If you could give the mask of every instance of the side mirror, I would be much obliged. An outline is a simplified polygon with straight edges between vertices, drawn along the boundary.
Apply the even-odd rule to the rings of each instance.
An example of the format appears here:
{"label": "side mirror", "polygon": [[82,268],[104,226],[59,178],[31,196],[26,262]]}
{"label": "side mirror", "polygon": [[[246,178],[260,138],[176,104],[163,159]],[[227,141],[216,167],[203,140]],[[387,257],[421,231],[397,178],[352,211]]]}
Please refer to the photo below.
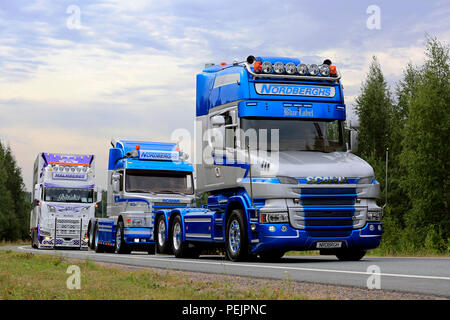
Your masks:
{"label": "side mirror", "polygon": [[225,123],[225,117],[223,116],[218,115],[211,118],[211,125],[212,127],[216,127],[223,126]]}
{"label": "side mirror", "polygon": [[352,153],[356,153],[358,150],[358,132],[354,129],[350,129],[349,132],[349,149],[348,151]]}
{"label": "side mirror", "polygon": [[96,194],[96,202],[101,202],[102,200],[102,190],[98,188],[97,187]]}
{"label": "side mirror", "polygon": [[116,173],[113,173],[112,178],[112,188],[114,193],[118,193],[120,190],[120,174]]}
{"label": "side mirror", "polygon": [[41,188],[39,184],[36,184],[34,187],[34,200],[37,202],[41,201]]}

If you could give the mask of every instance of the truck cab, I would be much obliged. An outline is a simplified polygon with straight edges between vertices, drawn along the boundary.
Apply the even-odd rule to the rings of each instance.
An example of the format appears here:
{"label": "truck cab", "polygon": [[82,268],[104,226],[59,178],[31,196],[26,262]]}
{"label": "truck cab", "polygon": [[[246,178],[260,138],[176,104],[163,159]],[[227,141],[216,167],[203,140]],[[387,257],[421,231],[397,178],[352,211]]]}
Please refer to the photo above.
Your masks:
{"label": "truck cab", "polygon": [[230,260],[242,260],[252,255],[270,258],[280,257],[289,250],[318,250],[323,254],[332,254],[343,260],[360,260],[367,250],[375,248],[380,244],[382,231],[382,209],[376,203],[380,190],[373,168],[365,161],[352,153],[352,144],[347,142],[345,129],[346,111],[343,88],[337,68],[327,59],[321,64],[305,64],[296,58],[250,56],[242,63],[208,65],[197,77],[196,132],[195,152],[196,156],[197,192],[209,192],[208,206],[222,223],[211,238],[224,242]]}
{"label": "truck cab", "polygon": [[177,143],[171,143],[122,140],[113,140],[109,153],[107,192],[107,218],[97,218],[92,220],[90,224],[90,246],[97,251],[115,251],[119,253],[128,253],[135,250],[154,253],[155,249],[154,228],[154,210],[191,206],[194,196],[193,165],[185,161],[185,155],[177,149]]}
{"label": "truck cab", "polygon": [[33,179],[34,188],[32,194],[33,199],[30,220],[31,245],[35,248],[77,248],[87,250],[87,228],[89,220],[95,216],[96,202],[102,199],[96,199],[95,180],[95,155],[44,153],[38,155],[34,164]]}

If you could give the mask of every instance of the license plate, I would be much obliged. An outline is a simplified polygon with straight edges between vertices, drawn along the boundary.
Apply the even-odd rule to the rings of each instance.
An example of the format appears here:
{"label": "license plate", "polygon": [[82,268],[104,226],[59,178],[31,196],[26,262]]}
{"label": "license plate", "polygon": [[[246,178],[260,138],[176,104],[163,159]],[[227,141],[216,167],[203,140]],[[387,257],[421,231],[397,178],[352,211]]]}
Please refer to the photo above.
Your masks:
{"label": "license plate", "polygon": [[317,242],[316,244],[316,248],[322,249],[337,248],[341,248],[342,246],[342,242],[339,242],[326,241],[322,242]]}

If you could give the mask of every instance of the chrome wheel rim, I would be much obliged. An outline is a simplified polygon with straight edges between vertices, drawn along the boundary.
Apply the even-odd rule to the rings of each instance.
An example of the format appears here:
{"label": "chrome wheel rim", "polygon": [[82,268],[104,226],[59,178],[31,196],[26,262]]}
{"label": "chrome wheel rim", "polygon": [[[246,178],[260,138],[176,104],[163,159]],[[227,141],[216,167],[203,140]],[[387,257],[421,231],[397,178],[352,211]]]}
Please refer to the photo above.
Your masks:
{"label": "chrome wheel rim", "polygon": [[234,220],[230,224],[228,236],[229,234],[229,247],[231,251],[235,254],[239,252],[240,248],[240,227],[238,221]]}
{"label": "chrome wheel rim", "polygon": [[121,231],[120,227],[119,227],[116,232],[116,248],[119,249],[120,249],[121,243]]}
{"label": "chrome wheel rim", "polygon": [[95,236],[96,234],[95,239],[95,246],[97,249],[98,245],[98,227],[95,231]]}
{"label": "chrome wheel rim", "polygon": [[158,243],[160,246],[161,247],[165,244],[165,240],[166,232],[165,222],[163,219],[159,221],[158,228]]}
{"label": "chrome wheel rim", "polygon": [[181,227],[179,223],[175,223],[173,233],[173,239],[174,249],[177,250],[180,248],[181,244]]}

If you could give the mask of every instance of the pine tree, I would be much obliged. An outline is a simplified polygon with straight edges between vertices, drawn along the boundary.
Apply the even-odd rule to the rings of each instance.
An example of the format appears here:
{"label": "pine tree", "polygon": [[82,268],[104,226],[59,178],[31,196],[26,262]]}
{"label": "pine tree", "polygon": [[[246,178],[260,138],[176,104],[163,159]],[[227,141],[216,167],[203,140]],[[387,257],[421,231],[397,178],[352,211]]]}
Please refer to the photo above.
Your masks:
{"label": "pine tree", "polygon": [[447,240],[450,236],[449,187],[449,145],[448,140],[450,136],[450,84],[449,47],[440,43],[437,39],[428,37],[426,47],[426,61],[414,81],[414,93],[409,96],[408,111],[409,115],[406,121],[401,158],[401,162],[407,173],[404,177],[403,186],[411,200],[412,209],[407,213],[406,222],[416,250],[426,244],[441,252],[446,249]]}
{"label": "pine tree", "polygon": [[361,93],[356,100],[356,113],[359,118],[359,133],[358,137],[359,145],[359,154],[363,157],[371,157],[376,160],[384,159],[386,147],[389,145],[390,125],[390,121],[392,109],[392,103],[390,93],[379,64],[375,56],[374,56],[371,63],[367,77],[361,88]]}

